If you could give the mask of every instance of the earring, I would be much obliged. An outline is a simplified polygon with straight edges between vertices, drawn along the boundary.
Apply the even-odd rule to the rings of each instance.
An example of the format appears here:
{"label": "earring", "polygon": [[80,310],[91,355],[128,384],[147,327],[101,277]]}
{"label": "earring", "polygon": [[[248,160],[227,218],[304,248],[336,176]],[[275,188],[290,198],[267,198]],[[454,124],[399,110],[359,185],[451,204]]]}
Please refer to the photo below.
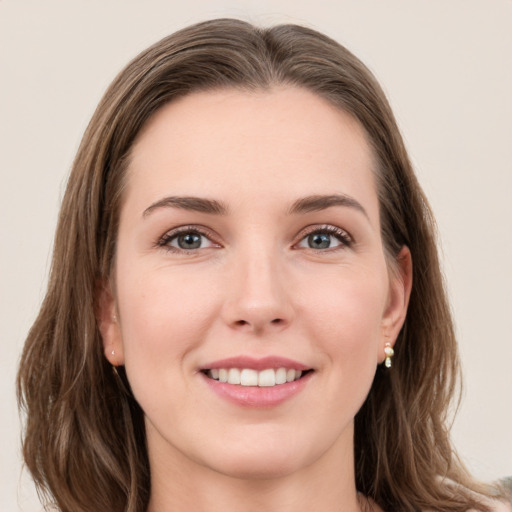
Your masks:
{"label": "earring", "polygon": [[394,355],[394,351],[389,342],[386,342],[384,349],[384,352],[386,356],[385,361],[385,365],[387,368],[391,368],[392,364],[392,358]]}
{"label": "earring", "polygon": [[[117,366],[116,364],[112,364],[112,368],[113,372],[118,377]],[[115,350],[112,350],[111,353],[112,356],[115,357]]]}

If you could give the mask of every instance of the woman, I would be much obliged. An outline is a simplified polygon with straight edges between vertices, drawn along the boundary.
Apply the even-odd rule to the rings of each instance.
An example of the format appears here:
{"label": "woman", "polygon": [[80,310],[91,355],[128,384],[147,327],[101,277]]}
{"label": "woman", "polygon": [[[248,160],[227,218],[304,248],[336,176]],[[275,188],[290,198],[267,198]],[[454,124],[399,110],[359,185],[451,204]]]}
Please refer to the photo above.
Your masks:
{"label": "woman", "polygon": [[138,56],[113,82],[96,111],[79,148],[62,206],[47,297],[27,340],[19,374],[19,397],[28,412],[23,454],[35,480],[62,511],[273,510],[492,510],[494,490],[474,482],[453,453],[444,419],[459,376],[457,350],[436,251],[433,218],[413,172],[389,105],[371,73],[347,50],[319,33],[291,25],[262,30],[236,20],[217,20],[189,27],[163,40]]}

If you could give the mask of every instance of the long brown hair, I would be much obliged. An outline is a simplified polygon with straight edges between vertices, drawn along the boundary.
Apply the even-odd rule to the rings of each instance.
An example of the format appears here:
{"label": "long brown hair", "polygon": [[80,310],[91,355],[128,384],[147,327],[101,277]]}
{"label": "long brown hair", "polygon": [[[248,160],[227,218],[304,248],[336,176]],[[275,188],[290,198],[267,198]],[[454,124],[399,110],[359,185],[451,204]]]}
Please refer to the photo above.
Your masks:
{"label": "long brown hair", "polygon": [[167,102],[195,91],[228,88],[264,90],[279,84],[295,85],[312,91],[353,116],[364,127],[376,157],[382,233],[388,259],[392,262],[403,245],[410,247],[413,263],[413,286],[407,318],[395,346],[396,355],[391,372],[378,368],[370,394],[355,419],[355,457],[357,489],[388,510],[412,511],[426,509],[445,511],[486,510],[473,493],[484,488],[473,482],[452,450],[446,424],[448,407],[456,391],[459,367],[456,343],[437,253],[434,219],[416,178],[393,115],[381,88],[367,68],[345,48],[327,37],[310,29],[288,24],[262,30],[242,21],[222,19],[194,25],[165,38],[135,58],[116,78],[102,99],[86,131],[76,157],[61,208],[47,293],[39,314],[27,338],[18,375],[18,397],[27,417],[22,453],[39,489],[50,496],[62,512],[97,512],[101,510],[144,512],[150,494],[150,477],[142,411],[131,394],[124,373],[115,376],[103,353],[95,312],[98,284],[109,279],[115,255],[119,213],[123,194],[125,172],[134,141],[147,120]]}

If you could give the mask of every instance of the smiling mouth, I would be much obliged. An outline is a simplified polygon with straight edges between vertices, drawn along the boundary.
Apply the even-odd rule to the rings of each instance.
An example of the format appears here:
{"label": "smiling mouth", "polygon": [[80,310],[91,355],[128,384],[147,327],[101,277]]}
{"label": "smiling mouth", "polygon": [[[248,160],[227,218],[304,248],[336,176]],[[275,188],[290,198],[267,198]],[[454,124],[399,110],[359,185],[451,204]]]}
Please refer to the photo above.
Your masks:
{"label": "smiling mouth", "polygon": [[254,369],[246,368],[241,369],[237,368],[226,368],[206,369],[201,371],[209,378],[224,383],[241,386],[264,387],[273,387],[296,381],[302,378],[313,370],[298,370],[281,367],[276,369],[270,368],[259,371]]}

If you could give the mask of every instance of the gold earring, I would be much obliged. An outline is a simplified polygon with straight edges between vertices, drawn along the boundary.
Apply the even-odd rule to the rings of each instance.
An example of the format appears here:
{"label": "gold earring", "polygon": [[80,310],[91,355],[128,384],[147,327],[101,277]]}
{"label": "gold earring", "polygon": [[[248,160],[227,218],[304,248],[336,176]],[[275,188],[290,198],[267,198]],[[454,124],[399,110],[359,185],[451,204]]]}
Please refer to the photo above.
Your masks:
{"label": "gold earring", "polygon": [[392,364],[392,358],[394,355],[394,350],[389,342],[386,342],[384,349],[384,352],[386,356],[385,361],[385,365],[387,368],[391,368]]}

